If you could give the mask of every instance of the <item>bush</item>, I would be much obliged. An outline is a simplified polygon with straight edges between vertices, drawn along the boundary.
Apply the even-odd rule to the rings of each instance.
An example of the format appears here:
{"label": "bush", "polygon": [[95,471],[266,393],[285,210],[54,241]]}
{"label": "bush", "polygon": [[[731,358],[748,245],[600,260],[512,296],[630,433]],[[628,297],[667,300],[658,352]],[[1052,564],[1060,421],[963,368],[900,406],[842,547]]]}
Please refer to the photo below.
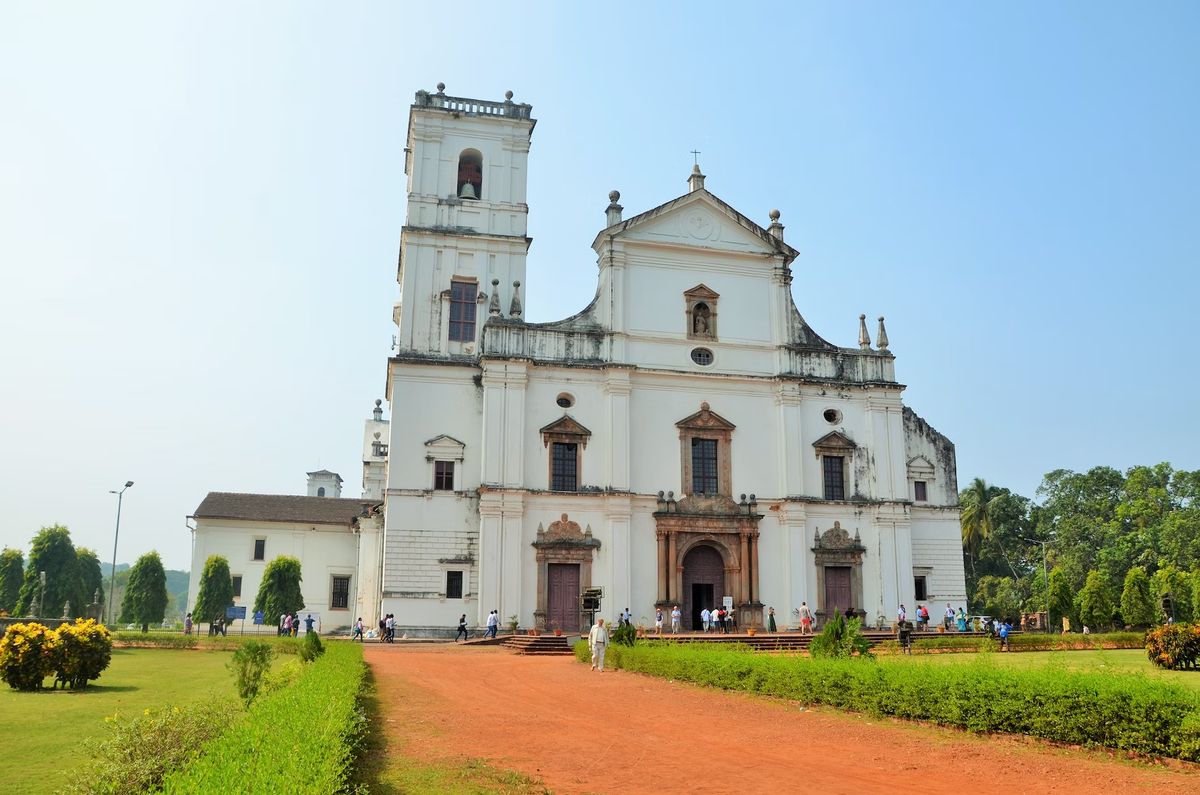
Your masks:
{"label": "bush", "polygon": [[277,637],[273,635],[223,636],[187,635],[180,633],[144,633],[130,631],[114,633],[113,638],[115,646],[127,647],[185,649],[200,649],[220,651],[235,651],[247,642],[269,643],[279,654],[297,654],[302,640],[295,638]]}
{"label": "bush", "polygon": [[319,636],[316,632],[308,632],[305,636],[301,644],[299,651],[299,655],[302,661],[307,662],[312,662],[320,656],[325,653],[325,648]]}
{"label": "bush", "polygon": [[247,719],[209,744],[206,755],[188,766],[167,775],[161,790],[169,795],[199,795],[216,792],[231,795],[278,793],[282,795],[339,792],[345,787],[356,744],[367,726],[357,703],[363,684],[365,671],[360,644],[331,644],[324,655],[304,667],[292,686],[261,695],[249,710]]}
{"label": "bush", "polygon": [[1169,669],[1197,668],[1200,658],[1200,625],[1176,624],[1161,627],[1145,634],[1145,647],[1148,657],[1155,665]]}
{"label": "bush", "polygon": [[[1092,672],[1071,672],[1057,668],[1024,670],[998,666],[989,654],[964,665],[940,665],[909,660],[902,664],[864,665],[852,659],[812,659],[782,655],[762,655],[701,644],[642,644],[620,649],[605,662],[613,667],[733,690],[755,692],[799,701],[963,728],[977,732],[1005,732],[1035,736],[1062,743],[1115,748],[1145,754],[1200,761],[1200,694],[1188,688],[1146,677]],[[586,644],[576,645],[576,656],[586,652]]]}
{"label": "bush", "polygon": [[99,795],[103,793],[142,793],[156,790],[168,772],[185,766],[200,757],[208,744],[233,724],[242,711],[234,699],[213,697],[181,708],[168,706],[155,711],[148,710],[132,719],[125,718],[119,714],[105,718],[107,736],[86,739],[83,745],[93,759],[72,773],[69,784],[61,791],[67,795]]}
{"label": "bush", "polygon": [[270,668],[274,655],[274,650],[270,644],[254,641],[242,644],[234,653],[228,667],[234,675],[236,687],[240,698],[249,703],[258,695],[265,674]]}
{"label": "bush", "polygon": [[856,617],[847,621],[835,607],[832,619],[826,623],[821,633],[810,641],[808,649],[813,657],[847,658],[856,655],[870,657],[870,643],[860,630],[860,619]]}
{"label": "bush", "polygon": [[631,624],[625,624],[612,631],[610,635],[611,645],[622,645],[628,647],[633,645],[636,639],[637,629]]}
{"label": "bush", "polygon": [[55,631],[56,643],[51,654],[53,671],[56,677],[56,682],[77,689],[86,687],[88,682],[97,679],[110,663],[113,644],[110,631],[92,619],[77,619],[74,625],[64,624]]}
{"label": "bush", "polygon": [[17,623],[9,626],[0,642],[0,678],[12,688],[20,690],[33,690],[40,689],[45,678],[53,671],[54,653],[57,637],[55,633],[39,623]]}

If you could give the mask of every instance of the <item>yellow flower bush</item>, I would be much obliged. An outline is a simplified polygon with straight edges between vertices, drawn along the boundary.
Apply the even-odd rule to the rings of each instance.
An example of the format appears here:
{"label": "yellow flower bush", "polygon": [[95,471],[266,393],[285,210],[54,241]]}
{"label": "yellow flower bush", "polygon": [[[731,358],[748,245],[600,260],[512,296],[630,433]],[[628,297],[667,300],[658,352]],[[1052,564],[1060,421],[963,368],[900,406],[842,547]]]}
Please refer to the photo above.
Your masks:
{"label": "yellow flower bush", "polygon": [[79,619],[72,625],[64,625],[55,632],[38,623],[18,624],[11,625],[0,641],[0,678],[14,689],[25,690],[41,689],[44,678],[52,673],[56,675],[56,684],[69,685],[74,688],[85,687],[89,681],[97,679],[111,661],[112,639],[108,630],[94,621]]}
{"label": "yellow flower bush", "polygon": [[18,623],[10,626],[0,641],[0,678],[12,688],[20,690],[39,690],[45,677],[53,671],[53,656],[58,636],[39,623]]}

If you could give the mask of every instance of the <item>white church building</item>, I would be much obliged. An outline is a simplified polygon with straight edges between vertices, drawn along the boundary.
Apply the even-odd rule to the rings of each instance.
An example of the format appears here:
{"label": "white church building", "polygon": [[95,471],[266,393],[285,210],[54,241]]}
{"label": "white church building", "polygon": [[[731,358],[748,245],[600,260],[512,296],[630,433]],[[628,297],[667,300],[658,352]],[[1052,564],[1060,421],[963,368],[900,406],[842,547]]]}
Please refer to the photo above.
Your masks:
{"label": "white church building", "polygon": [[756,223],[710,192],[697,166],[680,197],[627,218],[614,190],[593,246],[599,276],[595,299],[578,313],[552,323],[527,323],[522,300],[528,250],[526,184],[533,120],[530,105],[449,97],[439,84],[437,93],[418,92],[410,113],[406,150],[407,220],[401,232],[396,353],[388,360],[387,397],[395,421],[387,425],[384,476],[381,579],[356,574],[381,613],[394,613],[410,635],[452,631],[462,613],[481,626],[492,609],[526,627],[580,629],[588,620],[579,603],[582,589],[603,588],[602,615],[652,616],[656,606],[681,605],[685,628],[696,627],[700,610],[732,599],[741,627],[762,626],[767,606],[774,606],[779,625],[795,624],[801,602],[823,615],[853,607],[871,624],[894,618],[898,605],[965,603],[954,446],[904,404],[882,316],[873,343],[861,314],[856,346],[839,347],[810,329],[792,297],[818,299],[820,286],[807,287],[798,252],[787,244],[778,211]]}

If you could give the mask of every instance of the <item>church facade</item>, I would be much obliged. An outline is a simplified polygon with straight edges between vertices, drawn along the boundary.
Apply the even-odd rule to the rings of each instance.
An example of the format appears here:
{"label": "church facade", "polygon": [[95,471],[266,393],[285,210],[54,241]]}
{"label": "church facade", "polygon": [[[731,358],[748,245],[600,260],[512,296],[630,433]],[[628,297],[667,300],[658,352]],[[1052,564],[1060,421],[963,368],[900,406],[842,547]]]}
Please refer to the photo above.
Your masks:
{"label": "church facade", "polygon": [[628,607],[636,618],[678,603],[687,629],[697,625],[700,609],[732,600],[741,627],[761,626],[769,606],[781,625],[795,624],[802,602],[821,615],[853,608],[870,624],[894,618],[898,605],[965,603],[954,446],[904,404],[882,316],[870,331],[860,314],[857,345],[841,348],[810,329],[792,297],[812,296],[775,210],[760,225],[710,193],[697,166],[680,197],[627,219],[614,190],[593,244],[598,271],[597,295],[582,311],[554,323],[530,323],[524,319],[523,292],[528,248],[526,178],[534,121],[530,105],[450,97],[440,85],[436,93],[418,92],[410,113],[406,154],[408,209],[400,246],[396,353],[388,360],[387,395],[394,421],[387,425],[381,609],[414,635],[454,628],[461,613],[480,626],[492,610],[522,626],[575,631],[587,624],[579,596],[587,588],[603,588],[603,617]]}

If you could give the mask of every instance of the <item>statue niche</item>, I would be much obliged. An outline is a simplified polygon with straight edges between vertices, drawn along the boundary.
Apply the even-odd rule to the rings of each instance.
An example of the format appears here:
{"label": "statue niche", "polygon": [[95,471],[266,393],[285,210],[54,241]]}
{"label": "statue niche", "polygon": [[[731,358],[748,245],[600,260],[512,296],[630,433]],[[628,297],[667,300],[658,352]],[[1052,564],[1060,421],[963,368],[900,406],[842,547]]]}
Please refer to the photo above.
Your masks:
{"label": "statue niche", "polygon": [[720,295],[701,284],[684,293],[687,319],[687,339],[717,341],[716,322],[717,318],[716,302]]}

